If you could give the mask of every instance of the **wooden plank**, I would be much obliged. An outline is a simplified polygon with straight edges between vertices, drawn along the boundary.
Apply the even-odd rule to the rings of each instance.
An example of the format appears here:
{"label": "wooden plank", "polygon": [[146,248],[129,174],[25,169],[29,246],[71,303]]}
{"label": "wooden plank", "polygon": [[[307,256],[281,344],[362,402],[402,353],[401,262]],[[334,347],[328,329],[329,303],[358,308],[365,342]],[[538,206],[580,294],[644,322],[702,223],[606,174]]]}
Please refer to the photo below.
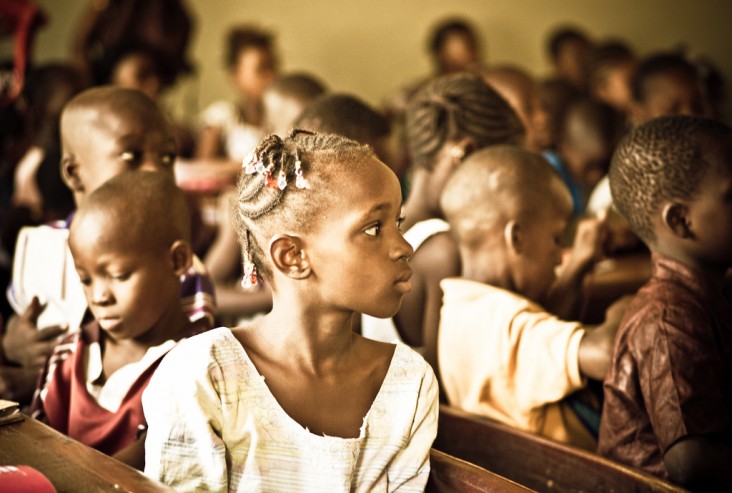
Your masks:
{"label": "wooden plank", "polygon": [[446,405],[441,405],[437,438],[433,447],[454,456],[475,464],[536,491],[543,492],[669,492],[679,493],[687,490],[648,474],[585,451],[501,424],[487,418],[468,413]]}
{"label": "wooden plank", "polygon": [[456,492],[467,493],[480,493],[484,492],[497,493],[526,493],[532,491],[514,482],[478,466],[454,457],[432,448],[430,456],[431,466],[430,476],[426,489],[426,493],[452,493]]}
{"label": "wooden plank", "polygon": [[59,493],[114,492],[156,493],[174,491],[168,487],[145,476],[140,472],[100,452],[69,438],[38,421],[25,416],[20,422],[0,426],[0,465],[28,465],[39,471],[49,479]]}

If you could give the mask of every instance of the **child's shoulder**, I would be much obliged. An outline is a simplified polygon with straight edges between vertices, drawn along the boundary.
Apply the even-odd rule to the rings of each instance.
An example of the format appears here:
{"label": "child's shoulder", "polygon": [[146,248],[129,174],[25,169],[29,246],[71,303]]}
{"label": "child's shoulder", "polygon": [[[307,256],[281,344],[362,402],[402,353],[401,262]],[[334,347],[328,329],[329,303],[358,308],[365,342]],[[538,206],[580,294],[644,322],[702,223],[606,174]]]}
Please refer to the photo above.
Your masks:
{"label": "child's shoulder", "polygon": [[232,334],[230,329],[225,327],[219,327],[195,335],[182,340],[170,351],[161,365],[170,367],[175,371],[198,371],[201,366],[208,367],[213,362],[221,361],[231,357],[234,352],[240,352],[240,346]]}

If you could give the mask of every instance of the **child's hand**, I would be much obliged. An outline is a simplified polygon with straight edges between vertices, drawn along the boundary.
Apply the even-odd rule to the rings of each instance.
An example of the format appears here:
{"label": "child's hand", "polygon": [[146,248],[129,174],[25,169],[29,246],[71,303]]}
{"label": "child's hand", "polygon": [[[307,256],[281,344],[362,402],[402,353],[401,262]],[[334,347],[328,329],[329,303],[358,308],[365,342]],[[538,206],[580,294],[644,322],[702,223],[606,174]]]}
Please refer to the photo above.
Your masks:
{"label": "child's hand", "polygon": [[48,327],[40,330],[36,327],[38,317],[46,306],[41,305],[38,299],[34,297],[31,303],[22,315],[11,317],[8,321],[2,341],[2,346],[6,359],[27,368],[39,368],[43,366],[54,347],[58,341],[58,337],[64,333],[67,328],[59,326]]}
{"label": "child's hand", "polygon": [[570,263],[577,272],[588,272],[603,255],[603,245],[607,232],[607,214],[603,213],[595,217],[589,217],[580,219],[577,225],[574,241],[570,258]]}

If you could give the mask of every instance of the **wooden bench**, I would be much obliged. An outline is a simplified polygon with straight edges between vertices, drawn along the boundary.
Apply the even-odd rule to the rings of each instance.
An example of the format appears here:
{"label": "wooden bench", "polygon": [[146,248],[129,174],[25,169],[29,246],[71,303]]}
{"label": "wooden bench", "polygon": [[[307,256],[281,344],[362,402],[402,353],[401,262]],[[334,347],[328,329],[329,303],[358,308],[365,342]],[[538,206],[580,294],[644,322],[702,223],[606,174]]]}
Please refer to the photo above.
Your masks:
{"label": "wooden bench", "polygon": [[687,490],[648,474],[609,460],[598,455],[504,425],[484,417],[474,415],[446,405],[441,405],[437,437],[433,447],[444,452],[477,465],[529,488],[541,492],[683,492]]}
{"label": "wooden bench", "polygon": [[425,493],[452,493],[456,492],[467,493],[494,492],[499,493],[526,493],[532,491],[512,481],[480,467],[437,450],[432,449],[430,454],[431,470]]}
{"label": "wooden bench", "polygon": [[25,465],[33,467],[47,477],[59,493],[66,492],[80,493],[103,492],[121,493],[126,492],[149,493],[172,492],[170,488],[145,476],[140,472],[104,454],[71,439],[38,421],[25,416],[21,421],[0,426],[0,465]]}

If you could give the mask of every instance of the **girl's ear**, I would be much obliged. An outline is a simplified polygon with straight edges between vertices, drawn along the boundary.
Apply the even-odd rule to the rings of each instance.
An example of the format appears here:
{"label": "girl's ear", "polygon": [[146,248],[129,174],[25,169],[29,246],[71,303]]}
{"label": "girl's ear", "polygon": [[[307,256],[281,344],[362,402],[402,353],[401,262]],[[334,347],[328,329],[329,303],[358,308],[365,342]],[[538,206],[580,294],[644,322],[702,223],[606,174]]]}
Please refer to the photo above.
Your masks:
{"label": "girl's ear", "polygon": [[679,203],[667,203],[662,210],[662,219],[665,226],[676,236],[683,239],[695,238],[688,219],[688,208],[686,205]]}
{"label": "girl's ear", "polygon": [[288,277],[295,279],[304,279],[310,276],[311,272],[311,267],[302,243],[301,239],[295,236],[282,234],[274,237],[270,242],[269,252],[274,267]]}
{"label": "girl's ear", "polygon": [[68,188],[74,193],[83,193],[84,189],[79,171],[79,165],[75,158],[73,155],[66,154],[62,156],[60,167],[60,171],[62,179]]}
{"label": "girl's ear", "polygon": [[169,250],[171,260],[172,260],[174,272],[177,276],[181,276],[187,272],[191,266],[193,261],[193,254],[191,246],[188,242],[181,240],[176,240],[171,246]]}
{"label": "girl's ear", "polygon": [[514,219],[508,222],[504,228],[504,241],[509,251],[515,254],[521,254],[523,250],[523,233],[519,224]]}

